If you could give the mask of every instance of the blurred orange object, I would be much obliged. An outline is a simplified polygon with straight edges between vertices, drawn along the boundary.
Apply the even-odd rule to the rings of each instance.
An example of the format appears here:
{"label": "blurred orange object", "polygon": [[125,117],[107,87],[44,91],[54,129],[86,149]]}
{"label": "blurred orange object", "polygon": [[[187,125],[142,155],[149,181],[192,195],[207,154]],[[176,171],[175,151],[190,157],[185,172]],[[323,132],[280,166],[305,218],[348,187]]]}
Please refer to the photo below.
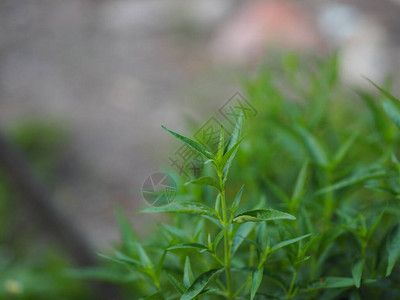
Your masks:
{"label": "blurred orange object", "polygon": [[216,60],[221,62],[239,64],[253,61],[259,59],[267,48],[271,47],[287,49],[305,50],[318,48],[321,43],[317,31],[310,18],[304,13],[302,9],[289,2],[280,0],[282,1],[246,1],[239,9],[218,31],[211,44],[211,53]]}

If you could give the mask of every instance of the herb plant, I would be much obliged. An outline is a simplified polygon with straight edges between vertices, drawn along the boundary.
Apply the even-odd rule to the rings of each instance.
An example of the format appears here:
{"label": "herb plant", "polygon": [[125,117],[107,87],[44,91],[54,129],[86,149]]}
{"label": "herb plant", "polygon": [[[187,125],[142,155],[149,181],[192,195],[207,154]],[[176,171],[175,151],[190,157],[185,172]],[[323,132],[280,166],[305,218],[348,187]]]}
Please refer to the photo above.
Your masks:
{"label": "herb plant", "polygon": [[261,70],[261,75],[245,83],[248,96],[259,112],[258,117],[246,121],[249,129],[245,139],[240,136],[244,115],[238,118],[232,137],[225,138],[225,130],[221,128],[218,148],[214,154],[204,145],[165,128],[170,133],[206,158],[202,176],[179,186],[179,194],[171,204],[144,209],[142,213],[171,213],[170,224],[159,224],[157,232],[141,242],[124,216],[118,213],[122,239],[115,256],[102,256],[121,265],[112,264],[106,269],[106,279],[125,283],[127,298],[146,299],[400,299],[399,259],[400,255],[400,229],[399,216],[400,174],[399,151],[400,105],[397,99],[381,87],[376,86],[383,94],[381,107],[374,94],[361,90],[350,93],[342,88],[337,79],[337,58],[317,63],[312,71],[302,66],[295,56],[286,56],[281,66]]}
{"label": "herb plant", "polygon": [[[213,165],[216,176],[204,176],[187,183],[213,187],[217,193],[213,208],[199,202],[176,201],[168,205],[149,208],[142,211],[144,213],[170,213],[198,215],[215,225],[217,232],[204,232],[202,227],[195,242],[190,239],[183,243],[173,243],[164,248],[163,253],[155,268],[140,244],[135,244],[140,260],[137,261],[119,252],[116,258],[106,257],[111,260],[128,266],[141,273],[149,279],[157,290],[155,296],[163,298],[165,294],[160,281],[161,272],[167,253],[172,252],[180,252],[184,254],[189,250],[197,251],[206,265],[210,265],[194,279],[192,272],[188,255],[182,268],[183,283],[172,274],[165,271],[166,275],[177,294],[171,294],[171,298],[179,298],[185,300],[193,299],[202,294],[223,296],[228,299],[240,298],[240,295],[250,293],[253,300],[261,283],[265,264],[272,254],[280,249],[301,241],[311,235],[309,234],[293,238],[271,245],[265,243],[267,232],[265,226],[244,225],[248,223],[259,223],[280,220],[296,220],[293,215],[277,210],[260,208],[237,213],[243,193],[244,187],[241,187],[233,201],[229,204],[226,198],[225,188],[230,168],[242,139],[240,136],[243,114],[238,119],[232,136],[225,142],[224,131],[222,125],[217,153],[212,153],[207,150],[206,146],[172,131],[163,126],[163,128],[207,159],[205,163]],[[258,232],[257,236],[258,242],[249,240],[253,248],[247,265],[239,266],[234,263],[234,257],[238,249],[246,238],[243,234],[254,229]],[[306,260],[304,248],[299,248],[297,255],[297,260],[302,261]],[[186,235],[180,233],[179,228],[169,229],[180,237]],[[208,239],[204,244],[199,234],[205,235]],[[209,288],[207,287],[215,280],[215,287]],[[218,251],[220,242],[222,251]]]}

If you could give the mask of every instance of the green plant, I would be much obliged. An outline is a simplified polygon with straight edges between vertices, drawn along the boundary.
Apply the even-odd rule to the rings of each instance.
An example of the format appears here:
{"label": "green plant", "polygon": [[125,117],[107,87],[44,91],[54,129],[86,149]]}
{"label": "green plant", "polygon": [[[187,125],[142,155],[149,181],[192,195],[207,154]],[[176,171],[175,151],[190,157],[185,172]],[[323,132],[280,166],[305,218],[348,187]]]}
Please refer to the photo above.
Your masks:
{"label": "green plant", "polygon": [[[180,183],[176,200],[168,206],[148,208],[144,212],[172,213],[169,224],[160,224],[157,231],[141,242],[124,216],[118,214],[122,237],[116,256],[107,258],[122,265],[122,270],[112,266],[114,280],[123,282],[131,288],[126,293],[127,297],[153,299],[398,299],[400,295],[399,259],[400,255],[400,212],[398,202],[400,192],[399,133],[390,119],[400,125],[400,106],[397,99],[381,88],[383,109],[373,93],[360,90],[356,93],[345,90],[337,79],[337,58],[333,57],[325,62],[316,62],[311,69],[308,63],[303,65],[296,56],[288,55],[278,66],[261,69],[259,76],[245,83],[248,96],[259,112],[258,117],[247,120],[248,132],[244,140],[239,138],[242,118],[239,118],[233,136],[225,141],[223,128],[217,153],[211,153],[207,147],[169,130],[176,137],[207,158],[202,177],[189,181],[190,185]],[[186,201],[190,195],[195,201]]]}
{"label": "green plant", "polygon": [[[230,167],[242,140],[240,134],[243,115],[240,115],[232,135],[226,142],[222,125],[217,153],[214,154],[207,150],[206,146],[163,127],[167,131],[207,159],[205,163],[213,165],[215,172],[215,176],[204,176],[186,183],[213,187],[217,193],[214,208],[199,202],[176,201],[168,205],[149,208],[142,211],[144,213],[170,213],[199,215],[215,225],[217,232],[208,232],[201,228],[199,234],[207,236],[207,242],[202,242],[200,235],[195,243],[190,238],[184,243],[173,243],[164,248],[163,254],[155,268],[142,246],[138,243],[133,244],[139,255],[139,260],[134,260],[122,253],[118,253],[116,258],[104,256],[110,260],[126,265],[147,277],[152,283],[157,291],[155,295],[161,296],[164,291],[160,281],[161,272],[166,255],[170,252],[179,252],[184,255],[188,249],[198,251],[209,267],[195,278],[192,273],[189,259],[186,255],[184,267],[183,284],[170,273],[166,273],[170,283],[176,290],[181,299],[194,299],[201,294],[218,295],[231,299],[237,298],[240,294],[250,292],[253,299],[261,283],[264,270],[264,265],[273,253],[284,247],[297,243],[310,236],[309,234],[279,242],[273,245],[265,244],[267,232],[265,226],[253,226],[253,223],[280,220],[295,220],[294,216],[277,210],[260,208],[237,213],[242,196],[244,186],[240,189],[230,206],[224,193]],[[253,246],[250,259],[247,265],[239,266],[232,264],[234,256],[249,232],[254,228],[258,233],[258,242],[251,241]],[[302,261],[306,260],[304,248],[299,248],[297,259]],[[177,228],[169,229],[183,239],[187,236]],[[250,271],[252,275],[246,274],[247,279],[243,282],[238,279]],[[206,288],[214,280],[217,285],[213,288]],[[223,239],[222,254],[218,250],[218,246]],[[243,224],[251,223],[246,228]]]}

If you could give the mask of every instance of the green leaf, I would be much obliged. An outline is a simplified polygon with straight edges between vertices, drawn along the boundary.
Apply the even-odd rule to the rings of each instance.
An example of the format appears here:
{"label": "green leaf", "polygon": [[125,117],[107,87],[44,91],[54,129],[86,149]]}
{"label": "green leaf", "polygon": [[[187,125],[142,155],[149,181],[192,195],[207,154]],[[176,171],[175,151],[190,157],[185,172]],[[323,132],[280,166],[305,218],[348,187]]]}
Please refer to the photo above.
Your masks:
{"label": "green leaf", "polygon": [[307,287],[306,291],[309,291],[321,289],[340,288],[350,287],[354,286],[354,282],[353,278],[341,277],[325,277],[327,278],[322,278],[317,282],[314,283]]}
{"label": "green leaf", "polygon": [[194,281],[194,277],[192,271],[189,257],[187,255],[185,262],[184,268],[184,272],[183,279],[184,285],[186,288],[190,286],[193,282]]}
{"label": "green leaf", "polygon": [[214,211],[215,210],[217,217],[220,213],[221,203],[221,195],[219,192],[216,198],[215,205]]}
{"label": "green leaf", "polygon": [[244,186],[243,184],[241,188],[235,197],[233,204],[232,202],[231,214],[234,215],[236,213],[237,209],[239,206],[241,199],[244,188]]}
{"label": "green leaf", "polygon": [[167,253],[168,252],[164,250],[162,255],[157,265],[157,266],[155,274],[158,279],[160,278],[161,272],[163,267],[163,263],[165,259]]}
{"label": "green leaf", "polygon": [[378,106],[374,98],[376,98],[370,94],[363,91],[358,91],[358,93],[361,97],[361,98],[367,106],[372,115],[374,121],[375,127],[380,134],[382,134],[385,140],[390,140],[392,134],[388,127],[387,117],[385,113]]}
{"label": "green leaf", "polygon": [[224,141],[225,143],[224,136],[224,129],[222,123],[221,125],[220,136],[218,148],[217,155],[218,160],[220,161],[222,159],[224,152]]}
{"label": "green leaf", "polygon": [[213,244],[211,240],[211,235],[212,234],[208,233],[207,242],[207,247],[209,251],[212,251],[213,247]]}
{"label": "green leaf", "polygon": [[167,230],[167,231],[171,233],[175,236],[178,237],[183,240],[190,240],[191,236],[186,232],[179,228],[166,224],[162,224],[161,226]]}
{"label": "green leaf", "polygon": [[148,269],[152,269],[153,268],[153,264],[147,255],[147,254],[140,243],[135,243],[135,246],[139,254],[140,259],[142,266],[143,266]]}
{"label": "green leaf", "polygon": [[390,93],[379,86],[371,80],[365,77],[363,77],[367,80],[373,85],[387,98],[392,101],[392,102],[397,104],[400,100],[395,97]]}
{"label": "green leaf", "polygon": [[165,272],[165,273],[170,282],[175,289],[177,291],[181,294],[183,294],[184,293],[186,289],[184,285],[176,279],[173,275],[166,271]]}
{"label": "green leaf", "polygon": [[388,237],[387,246],[388,258],[388,262],[386,272],[386,276],[390,276],[391,273],[396,263],[400,256],[400,226],[397,224],[391,231]]}
{"label": "green leaf", "polygon": [[181,135],[168,129],[164,126],[162,124],[162,128],[164,129],[180,140],[186,144],[194,150],[199,153],[203,155],[209,159],[212,159],[213,157],[212,153],[209,152],[206,148],[206,147],[195,141],[191,139]]}
{"label": "green leaf", "polygon": [[238,230],[236,232],[233,239],[231,249],[231,256],[235,255],[234,254],[243,242],[254,228],[254,224],[250,223],[248,223],[240,226]]}
{"label": "green leaf", "polygon": [[308,234],[295,238],[281,242],[273,246],[268,252],[272,254],[273,253],[278,250],[289,245],[300,241],[306,238],[311,236],[313,234]]}
{"label": "green leaf", "polygon": [[228,174],[234,158],[237,152],[239,146],[243,139],[242,137],[227,153],[226,152],[222,160],[221,165],[224,166],[223,173],[224,182],[226,182]]}
{"label": "green leaf", "polygon": [[365,262],[365,259],[359,259],[353,264],[352,269],[352,274],[355,286],[358,288],[360,287],[362,275],[363,270]]}
{"label": "green leaf", "polygon": [[377,88],[388,100],[383,100],[382,103],[383,107],[385,111],[393,121],[400,130],[400,100],[395,97],[390,93],[372,81],[370,79],[366,78],[369,82]]}
{"label": "green leaf", "polygon": [[400,109],[398,103],[397,105],[394,103],[387,100],[383,100],[382,103],[382,105],[385,111],[393,121],[400,130]]}
{"label": "green leaf", "polygon": [[122,240],[124,252],[131,254],[132,254],[131,249],[132,251],[131,247],[134,243],[138,242],[138,239],[136,234],[133,229],[133,228],[127,218],[125,217],[120,208],[117,208],[115,212],[118,223],[120,230],[121,240]]}
{"label": "green leaf", "polygon": [[97,254],[101,257],[113,262],[124,265],[132,269],[148,276],[151,276],[149,270],[146,269],[142,266],[141,266],[139,262],[133,260],[126,257],[122,258],[116,258],[101,254]]}
{"label": "green leaf", "polygon": [[[269,246],[270,241],[267,237],[267,223],[265,222],[261,222],[263,223],[257,224],[258,225],[256,229],[256,242],[258,246],[260,254],[261,253],[263,253]],[[250,222],[243,225],[242,226],[246,225],[247,224],[255,224],[251,222]]]}
{"label": "green leaf", "polygon": [[307,175],[309,163],[307,159],[303,164],[301,169],[298,175],[293,193],[291,200],[291,205],[293,209],[297,207],[300,201],[304,195],[305,194]]}
{"label": "green leaf", "polygon": [[215,254],[216,250],[216,249],[219,243],[222,239],[223,238],[225,233],[225,229],[222,229],[217,235],[215,239],[214,238],[213,247],[213,251]]}
{"label": "green leaf", "polygon": [[387,177],[391,175],[392,174],[389,174],[387,170],[381,169],[376,170],[376,166],[372,168],[368,168],[361,170],[357,172],[351,176],[336,183],[330,186],[324,188],[317,191],[317,195],[344,188],[350,186],[364,182],[373,179]]}
{"label": "green leaf", "polygon": [[267,221],[285,219],[289,220],[293,220],[297,219],[293,216],[287,213],[275,210],[269,209],[260,209],[256,210],[252,210],[244,212],[234,217],[233,222],[235,223],[256,222]]}
{"label": "green leaf", "polygon": [[208,176],[205,176],[185,183],[185,185],[192,184],[202,185],[206,185],[214,187],[218,191],[220,191],[220,186],[219,182],[216,178]]}
{"label": "green leaf", "polygon": [[148,208],[141,211],[143,213],[178,213],[191,214],[206,215],[216,219],[218,218],[216,216],[211,209],[199,203],[195,202],[174,202],[172,203],[164,206],[154,207]]}
{"label": "green leaf", "polygon": [[343,159],[344,159],[351,147],[354,143],[356,139],[359,134],[359,132],[355,132],[354,134],[349,137],[339,149],[335,155],[332,161],[331,166],[332,168],[336,167],[339,163],[341,163]]}
{"label": "green leaf", "polygon": [[82,280],[92,280],[112,282],[119,283],[131,283],[138,279],[138,275],[130,271],[122,273],[120,269],[113,269],[106,267],[103,268],[95,267],[94,268],[74,269],[68,269],[63,272],[67,277],[71,277]]}
{"label": "green leaf", "polygon": [[221,165],[224,166],[228,163],[229,160],[233,159],[240,144],[243,141],[244,137],[240,138],[238,142],[231,147],[224,155],[221,162]]}
{"label": "green leaf", "polygon": [[370,239],[377,226],[381,220],[385,212],[385,208],[379,215],[379,216],[375,218],[374,222],[373,222],[367,232],[366,238],[369,239]]}
{"label": "green leaf", "polygon": [[269,188],[274,195],[280,200],[284,202],[289,206],[291,201],[290,199],[282,189],[278,186],[272,182],[270,180],[266,179],[266,182]]}
{"label": "green leaf", "polygon": [[260,269],[256,269],[253,273],[252,276],[251,295],[250,299],[253,300],[257,292],[262,281],[264,271],[264,267],[263,265]]}
{"label": "green leaf", "polygon": [[234,130],[225,148],[224,154],[226,154],[234,145],[238,143],[240,136],[243,120],[243,111],[238,118],[237,122],[236,122]]}
{"label": "green leaf", "polygon": [[183,243],[181,244],[175,245],[168,248],[165,250],[171,251],[169,250],[184,249],[195,249],[204,250],[208,250],[208,247],[204,245],[197,243]]}
{"label": "green leaf", "polygon": [[328,159],[325,151],[322,146],[318,141],[309,131],[302,127],[298,125],[295,128],[297,132],[300,136],[301,137],[306,148],[316,163],[325,168],[328,164]]}
{"label": "green leaf", "polygon": [[244,138],[240,139],[241,130],[243,119],[243,113],[241,113],[239,117],[235,126],[235,128],[231,137],[225,149],[223,158],[221,164],[223,168],[223,181],[225,184],[233,160],[240,144],[243,139]]}
{"label": "green leaf", "polygon": [[195,280],[192,284],[185,292],[180,299],[181,300],[189,300],[193,299],[199,295],[216,276],[219,273],[224,269],[213,269],[203,273],[198,277]]}

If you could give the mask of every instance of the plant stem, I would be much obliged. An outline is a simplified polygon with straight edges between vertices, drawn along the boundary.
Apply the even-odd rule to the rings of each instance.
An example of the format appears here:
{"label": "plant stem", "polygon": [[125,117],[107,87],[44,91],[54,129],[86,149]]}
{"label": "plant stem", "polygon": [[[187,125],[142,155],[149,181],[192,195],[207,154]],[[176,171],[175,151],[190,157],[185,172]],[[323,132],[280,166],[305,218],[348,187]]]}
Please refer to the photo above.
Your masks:
{"label": "plant stem", "polygon": [[291,299],[293,297],[292,293],[294,286],[297,276],[298,272],[297,273],[297,269],[296,269],[293,275],[293,277],[287,294],[286,299]]}
{"label": "plant stem", "polygon": [[227,214],[225,194],[225,185],[223,182],[222,173],[220,170],[218,173],[220,184],[221,191],[220,189],[222,210],[223,214],[223,225],[225,230],[224,237],[224,246],[225,266],[226,278],[227,284],[228,298],[231,299],[233,295],[231,277],[230,262],[231,264],[230,251],[230,234],[229,230],[230,224],[228,221]]}
{"label": "plant stem", "polygon": [[[325,196],[324,209],[324,216],[326,221],[327,221],[328,223],[331,218],[333,211],[333,191],[328,191]],[[331,172],[327,170],[325,182],[325,186],[329,186],[331,183]]]}

